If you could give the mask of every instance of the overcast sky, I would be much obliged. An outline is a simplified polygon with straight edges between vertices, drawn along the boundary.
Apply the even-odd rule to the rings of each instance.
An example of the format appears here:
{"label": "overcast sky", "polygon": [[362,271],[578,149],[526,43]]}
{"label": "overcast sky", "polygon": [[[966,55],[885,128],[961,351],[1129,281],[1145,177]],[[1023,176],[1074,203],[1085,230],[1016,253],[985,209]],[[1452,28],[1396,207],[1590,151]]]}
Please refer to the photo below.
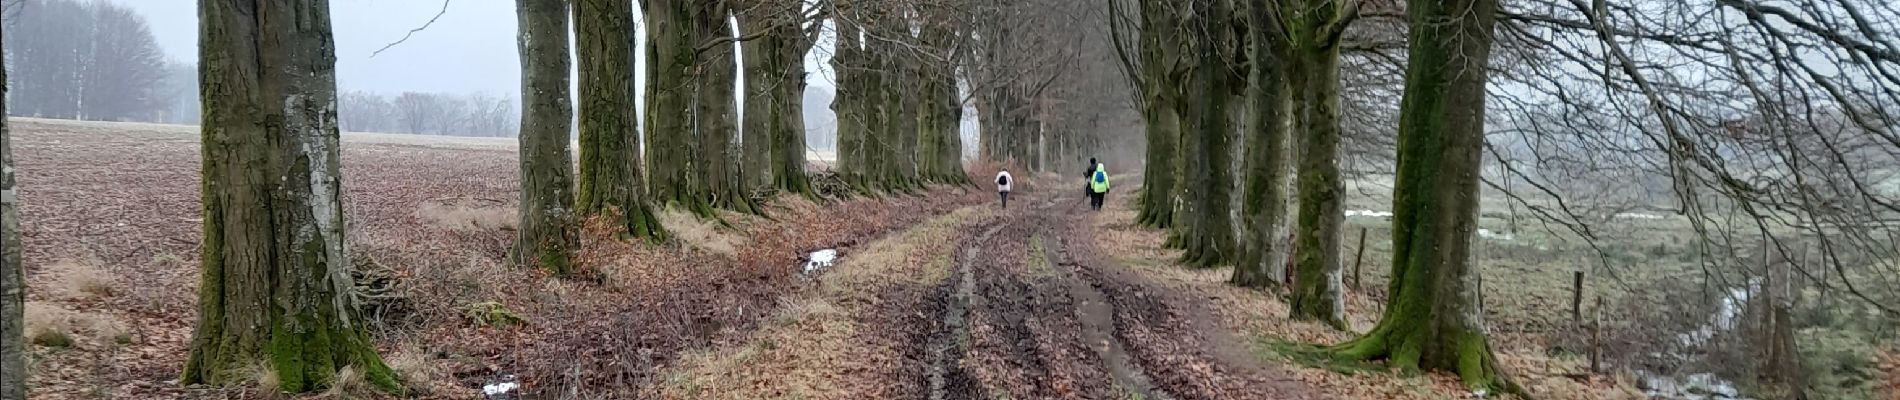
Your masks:
{"label": "overcast sky", "polygon": [[[484,92],[514,96],[519,90],[519,65],[515,40],[516,24],[513,0],[454,0],[440,19],[402,44],[374,57],[369,56],[377,49],[404,36],[406,32],[425,23],[444,7],[441,0],[331,0],[333,25],[338,57],[338,83],[341,90],[363,90],[385,93],[409,91],[436,92]],[[145,16],[161,46],[171,58],[184,61],[196,60],[197,20],[195,0],[107,0],[128,7]],[[820,59],[808,59],[808,70],[822,73]],[[812,86],[831,87],[828,78],[814,77]]]}
{"label": "overcast sky", "polygon": [[[338,56],[338,83],[341,90],[366,90],[389,93],[408,91],[443,92],[487,92],[506,95],[518,92],[518,64],[514,37],[516,25],[513,2],[504,0],[461,0],[451,3],[449,12],[428,29],[420,32],[403,44],[373,58],[369,55],[378,48],[401,37],[405,32],[424,23],[441,9],[443,2],[431,0],[332,0],[332,16]],[[133,9],[145,16],[160,44],[172,59],[194,62],[197,52],[197,12],[195,0],[109,0]]]}

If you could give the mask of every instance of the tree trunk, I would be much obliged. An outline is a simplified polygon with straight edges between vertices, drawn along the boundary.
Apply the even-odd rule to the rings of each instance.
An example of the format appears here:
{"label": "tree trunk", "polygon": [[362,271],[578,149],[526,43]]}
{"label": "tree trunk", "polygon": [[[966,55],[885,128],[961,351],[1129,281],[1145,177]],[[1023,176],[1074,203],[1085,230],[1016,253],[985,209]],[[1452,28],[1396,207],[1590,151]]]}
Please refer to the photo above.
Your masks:
{"label": "tree trunk", "polygon": [[791,38],[785,37],[777,25],[785,23],[778,19],[780,10],[761,1],[740,7],[739,23],[742,35],[768,34],[741,43],[744,83],[741,136],[741,155],[739,165],[741,187],[747,191],[773,187],[775,169],[771,162],[776,123],[782,123],[776,102],[785,100],[777,96],[785,92],[778,87],[786,84],[788,76],[779,57],[784,52],[780,48],[790,44]]}
{"label": "tree trunk", "polygon": [[1289,100],[1285,74],[1282,64],[1285,43],[1265,1],[1249,2],[1247,10],[1249,21],[1248,59],[1250,63],[1248,91],[1249,103],[1249,121],[1244,184],[1242,220],[1245,238],[1242,259],[1235,268],[1232,283],[1241,287],[1260,288],[1276,287],[1284,284],[1287,250],[1279,239],[1285,236],[1286,162],[1287,123]]}
{"label": "tree trunk", "polygon": [[[631,2],[624,0],[579,0],[574,3],[575,39],[578,44],[579,137],[580,149],[578,190],[575,207],[581,215],[601,215],[609,212],[617,217],[629,237],[664,239],[665,232],[647,201],[640,170],[640,142],[632,90],[633,60],[630,50],[634,33]],[[547,137],[561,139],[559,144],[545,141],[536,144],[542,146],[560,146],[559,156],[565,156],[567,130],[536,132]],[[558,74],[564,78],[567,70],[563,68],[535,74]],[[523,126],[522,131],[549,128],[545,126]],[[556,118],[567,114],[546,114],[544,118]],[[524,97],[541,95],[524,90]],[[539,49],[523,48],[524,55]],[[537,23],[560,24],[555,21],[533,21]],[[524,151],[529,135],[523,134]],[[548,45],[563,47],[564,42]],[[523,70],[524,76],[532,72]]]}
{"label": "tree trunk", "polygon": [[[17,197],[15,185],[14,160],[10,144],[10,134],[6,118],[0,117],[0,400],[25,400],[24,292],[25,288]],[[7,99],[7,66],[0,62],[0,99]],[[0,116],[7,116],[6,101],[0,101]],[[0,24],[0,43],[4,43],[5,24]]]}
{"label": "tree trunk", "polygon": [[1170,13],[1169,1],[1143,0],[1140,6],[1142,29],[1138,38],[1141,58],[1141,83],[1144,98],[1143,111],[1147,146],[1144,167],[1142,191],[1139,195],[1138,224],[1167,230],[1175,225],[1178,202],[1177,173],[1181,161],[1177,156],[1180,146],[1179,92],[1172,75],[1180,41],[1175,19]]}
{"label": "tree trunk", "polygon": [[1364,336],[1335,348],[1343,356],[1361,359],[1384,359],[1397,368],[1438,370],[1456,373],[1468,387],[1522,392],[1498,371],[1497,362],[1488,343],[1470,264],[1470,248],[1478,216],[1480,157],[1484,139],[1485,71],[1495,19],[1496,0],[1409,0],[1407,7],[1410,20],[1408,62],[1400,115],[1397,181],[1394,192],[1393,242],[1394,254],[1387,306],[1379,324]]}
{"label": "tree trunk", "polygon": [[559,0],[517,0],[517,11],[519,22],[518,49],[521,61],[522,89],[522,105],[519,131],[521,182],[519,213],[520,220],[514,252],[515,262],[520,265],[541,268],[557,275],[565,275],[572,270],[572,256],[576,243],[572,163],[569,137],[573,112],[569,97],[568,18],[566,2]]}
{"label": "tree trunk", "polygon": [[[695,94],[692,120],[698,133],[696,171],[707,192],[708,200],[714,207],[747,213],[758,213],[749,194],[745,191],[736,167],[737,149],[734,142],[737,132],[735,85],[736,70],[733,43],[726,42],[718,44],[699,52],[694,82]],[[703,43],[732,35],[729,8],[725,0],[700,0],[694,2],[693,19],[697,40],[690,43]],[[692,49],[700,45],[696,44],[687,48]]]}
{"label": "tree trunk", "polygon": [[1343,29],[1341,4],[1334,0],[1291,0],[1282,8],[1311,10],[1283,24],[1295,32],[1290,57],[1285,57],[1294,86],[1295,119],[1304,145],[1297,174],[1299,207],[1296,245],[1297,249],[1295,286],[1290,302],[1292,319],[1322,321],[1343,330],[1348,328],[1344,318],[1343,281],[1339,250],[1343,215],[1343,186],[1337,161],[1339,134],[1338,108],[1340,88],[1338,72],[1339,51],[1336,36],[1328,33],[1328,29]]}
{"label": "tree trunk", "polygon": [[[934,63],[925,61],[920,64],[917,77],[919,81],[917,126],[919,139],[917,158],[920,177],[925,181],[943,183],[967,183],[968,179],[961,166],[961,148],[959,126],[962,110],[959,104],[954,65],[950,62]],[[942,7],[926,7],[924,24],[920,30],[920,40],[925,50],[941,54],[946,59],[954,59],[955,41],[960,39],[955,36],[948,8]]]}
{"label": "tree trunk", "polygon": [[870,170],[866,152],[868,132],[865,112],[859,98],[865,95],[867,89],[861,79],[866,74],[862,67],[864,51],[861,46],[859,26],[853,22],[836,20],[835,50],[831,61],[837,85],[831,108],[836,116],[837,147],[836,152],[838,173],[857,190],[867,190],[865,178]]}
{"label": "tree trunk", "polygon": [[647,92],[645,136],[648,146],[645,159],[653,201],[682,209],[703,216],[710,216],[714,213],[704,185],[695,174],[699,155],[695,150],[698,143],[693,117],[695,88],[694,72],[698,64],[696,47],[700,41],[694,25],[695,4],[690,0],[641,0],[647,30],[648,74],[645,86]]}
{"label": "tree trunk", "polygon": [[[1237,255],[1230,211],[1231,116],[1227,106],[1230,96],[1225,92],[1231,84],[1221,52],[1221,43],[1226,42],[1220,33],[1196,35],[1193,48],[1197,59],[1192,69],[1193,88],[1199,88],[1205,92],[1187,96],[1183,137],[1186,144],[1186,156],[1182,159],[1184,167],[1185,201],[1189,206],[1184,212],[1192,221],[1188,229],[1181,231],[1184,248],[1183,262],[1191,266],[1210,267],[1232,262]],[[1195,0],[1194,5],[1201,15],[1228,15],[1227,2],[1223,0]],[[1210,18],[1199,22],[1213,25],[1206,32],[1225,32],[1226,18]]]}
{"label": "tree trunk", "polygon": [[260,360],[274,373],[281,391],[298,393],[326,388],[340,368],[356,368],[377,388],[397,389],[396,378],[376,353],[356,308],[349,262],[344,249],[344,226],[339,179],[339,138],[336,123],[335,60],[327,0],[208,0],[200,2],[200,50],[203,102],[203,234],[198,322],[181,382],[219,385],[246,382]]}
{"label": "tree trunk", "polygon": [[775,69],[783,71],[779,79],[782,83],[773,87],[775,98],[770,102],[774,108],[770,125],[772,133],[771,156],[773,187],[784,192],[810,196],[815,194],[806,173],[807,155],[806,127],[803,119],[804,97],[807,76],[803,57],[810,47],[810,42],[805,39],[798,24],[784,24],[776,28],[782,32],[779,36],[788,42],[775,48],[772,56]]}

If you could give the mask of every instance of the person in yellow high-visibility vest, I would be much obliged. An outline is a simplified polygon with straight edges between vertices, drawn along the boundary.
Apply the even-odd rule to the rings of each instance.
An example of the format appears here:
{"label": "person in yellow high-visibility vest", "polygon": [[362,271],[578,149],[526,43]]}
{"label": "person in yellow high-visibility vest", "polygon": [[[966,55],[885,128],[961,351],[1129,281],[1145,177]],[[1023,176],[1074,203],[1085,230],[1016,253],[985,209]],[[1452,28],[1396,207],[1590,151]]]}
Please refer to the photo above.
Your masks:
{"label": "person in yellow high-visibility vest", "polygon": [[1092,210],[1098,211],[1102,209],[1106,195],[1110,189],[1110,182],[1105,168],[1105,164],[1100,163],[1096,163],[1092,169],[1088,179],[1088,192]]}

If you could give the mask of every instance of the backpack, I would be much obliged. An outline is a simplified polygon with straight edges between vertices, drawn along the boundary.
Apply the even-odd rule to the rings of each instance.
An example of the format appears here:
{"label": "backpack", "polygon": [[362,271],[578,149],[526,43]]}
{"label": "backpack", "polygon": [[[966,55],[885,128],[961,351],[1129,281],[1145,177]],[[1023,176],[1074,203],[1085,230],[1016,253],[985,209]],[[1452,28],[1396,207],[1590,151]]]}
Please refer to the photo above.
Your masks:
{"label": "backpack", "polygon": [[1097,183],[1106,183],[1106,173],[1098,169],[1095,173],[1093,177],[1093,181]]}
{"label": "backpack", "polygon": [[1007,175],[999,175],[996,180],[997,185],[1009,185],[1009,179]]}

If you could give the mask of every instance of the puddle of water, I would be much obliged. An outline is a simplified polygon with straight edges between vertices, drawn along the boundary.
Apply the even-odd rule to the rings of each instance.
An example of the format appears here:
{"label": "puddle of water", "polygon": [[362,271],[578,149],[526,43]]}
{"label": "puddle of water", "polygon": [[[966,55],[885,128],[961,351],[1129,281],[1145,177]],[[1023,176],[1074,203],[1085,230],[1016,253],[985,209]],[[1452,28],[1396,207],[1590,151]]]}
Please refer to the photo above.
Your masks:
{"label": "puddle of water", "polygon": [[805,275],[810,275],[823,269],[834,265],[839,253],[834,249],[823,249],[809,253],[805,258],[806,261],[801,269],[801,273]]}

